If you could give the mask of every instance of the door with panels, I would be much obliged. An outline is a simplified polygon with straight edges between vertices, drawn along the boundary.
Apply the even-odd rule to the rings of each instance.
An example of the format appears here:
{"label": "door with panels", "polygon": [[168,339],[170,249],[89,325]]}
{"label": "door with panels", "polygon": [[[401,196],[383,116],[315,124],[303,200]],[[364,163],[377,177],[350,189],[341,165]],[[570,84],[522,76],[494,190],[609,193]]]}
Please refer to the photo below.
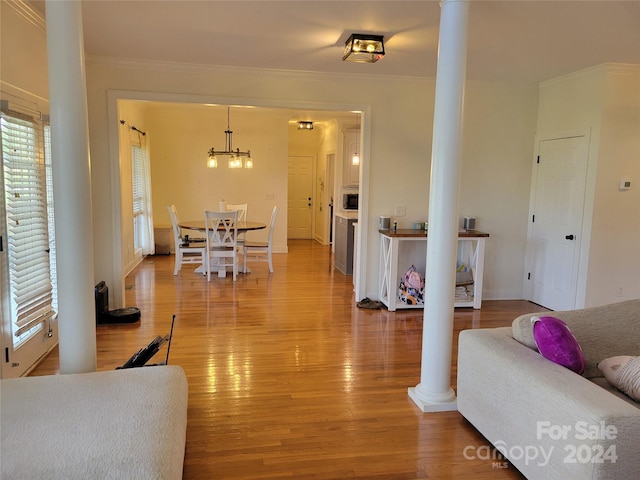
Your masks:
{"label": "door with panels", "polygon": [[525,291],[528,300],[554,310],[560,310],[578,308],[576,301],[583,226],[587,168],[587,137],[582,135],[556,138],[542,138],[537,145],[538,152],[533,170],[525,279]]}

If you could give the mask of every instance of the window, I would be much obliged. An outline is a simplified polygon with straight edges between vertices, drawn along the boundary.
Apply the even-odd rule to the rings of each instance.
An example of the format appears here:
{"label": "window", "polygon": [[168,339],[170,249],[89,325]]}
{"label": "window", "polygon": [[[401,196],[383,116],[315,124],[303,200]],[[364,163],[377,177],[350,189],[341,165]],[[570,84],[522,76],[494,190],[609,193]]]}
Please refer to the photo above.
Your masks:
{"label": "window", "polygon": [[134,231],[134,247],[137,252],[142,251],[144,234],[143,231],[145,217],[144,212],[145,199],[143,157],[142,149],[140,145],[133,144],[131,148],[132,170],[133,213]]}
{"label": "window", "polygon": [[134,234],[134,248],[136,252],[136,256],[154,254],[154,244],[151,203],[151,184],[149,163],[147,153],[143,145],[138,142],[132,142],[131,149],[133,210]]}
{"label": "window", "polygon": [[51,170],[49,136],[49,128],[37,119],[17,113],[4,110],[4,102],[0,120],[0,133],[2,144],[2,166],[4,181],[4,206],[6,217],[6,240],[11,322],[13,332],[13,348],[17,348],[45,328],[49,329],[50,322],[56,315],[55,271],[51,267],[55,262],[55,249],[53,231],[53,207],[51,185]]}

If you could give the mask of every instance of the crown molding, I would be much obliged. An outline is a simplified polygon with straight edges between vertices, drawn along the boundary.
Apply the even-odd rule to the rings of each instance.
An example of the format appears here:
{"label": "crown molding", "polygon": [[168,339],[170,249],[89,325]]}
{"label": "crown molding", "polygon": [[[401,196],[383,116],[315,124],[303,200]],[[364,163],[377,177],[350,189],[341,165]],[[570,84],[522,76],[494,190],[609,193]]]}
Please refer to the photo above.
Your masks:
{"label": "crown molding", "polygon": [[606,74],[628,75],[629,74],[640,74],[640,65],[634,64],[608,63],[604,63],[581,70],[540,82],[539,87],[542,88],[552,85],[570,80],[573,80],[599,73]]}
{"label": "crown molding", "polygon": [[199,64],[142,59],[109,57],[89,55],[84,58],[88,64],[107,66],[118,68],[174,73],[201,74],[212,74],[221,73],[253,75],[259,74],[275,77],[285,77],[289,79],[293,78],[301,80],[307,79],[340,78],[347,80],[361,81],[365,78],[369,81],[387,82],[393,80],[411,81],[424,84],[435,84],[435,78],[430,77],[360,74],[333,72],[309,71],[230,66],[222,65]]}
{"label": "crown molding", "polygon": [[3,4],[4,4],[11,8],[20,16],[40,30],[42,33],[46,33],[46,22],[44,16],[38,11],[32,7],[29,3],[24,0],[2,0]]}

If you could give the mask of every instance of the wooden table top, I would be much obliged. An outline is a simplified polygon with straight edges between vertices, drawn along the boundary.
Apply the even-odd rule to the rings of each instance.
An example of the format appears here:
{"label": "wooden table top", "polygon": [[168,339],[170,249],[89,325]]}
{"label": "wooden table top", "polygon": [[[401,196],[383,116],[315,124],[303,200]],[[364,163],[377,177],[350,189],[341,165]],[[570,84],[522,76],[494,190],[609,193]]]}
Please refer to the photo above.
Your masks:
{"label": "wooden table top", "polygon": [[[245,221],[237,221],[237,231],[243,231],[258,230],[266,228],[266,224],[261,222]],[[201,231],[205,231],[205,220],[194,220],[192,221],[187,221],[181,222],[177,225],[182,228]]]}
{"label": "wooden table top", "polygon": [[[380,229],[378,232],[389,237],[428,237],[428,229],[427,231],[419,229],[397,229],[395,232],[391,229]],[[487,233],[475,230],[467,230],[463,231],[458,231],[458,238],[473,237],[487,237],[491,236]]]}

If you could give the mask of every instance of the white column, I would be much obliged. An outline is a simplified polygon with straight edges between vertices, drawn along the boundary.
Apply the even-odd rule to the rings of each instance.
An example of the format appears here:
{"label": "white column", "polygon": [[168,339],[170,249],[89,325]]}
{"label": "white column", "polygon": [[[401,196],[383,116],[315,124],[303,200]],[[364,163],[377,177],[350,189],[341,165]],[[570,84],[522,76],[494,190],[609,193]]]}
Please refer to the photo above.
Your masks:
{"label": "white column", "polygon": [[421,379],[417,387],[409,389],[409,395],[423,412],[451,410],[456,410],[456,397],[450,383],[452,352],[455,279],[455,270],[457,258],[458,198],[461,156],[463,104],[465,79],[468,1],[442,0],[441,11],[432,151],[429,209],[429,231],[427,245],[426,281],[422,352]]}
{"label": "white column", "polygon": [[87,372],[96,370],[96,333],[94,287],[92,208],[88,123],[81,2],[72,0],[46,0],[46,15],[53,177],[59,311],[59,352],[61,373]]}

